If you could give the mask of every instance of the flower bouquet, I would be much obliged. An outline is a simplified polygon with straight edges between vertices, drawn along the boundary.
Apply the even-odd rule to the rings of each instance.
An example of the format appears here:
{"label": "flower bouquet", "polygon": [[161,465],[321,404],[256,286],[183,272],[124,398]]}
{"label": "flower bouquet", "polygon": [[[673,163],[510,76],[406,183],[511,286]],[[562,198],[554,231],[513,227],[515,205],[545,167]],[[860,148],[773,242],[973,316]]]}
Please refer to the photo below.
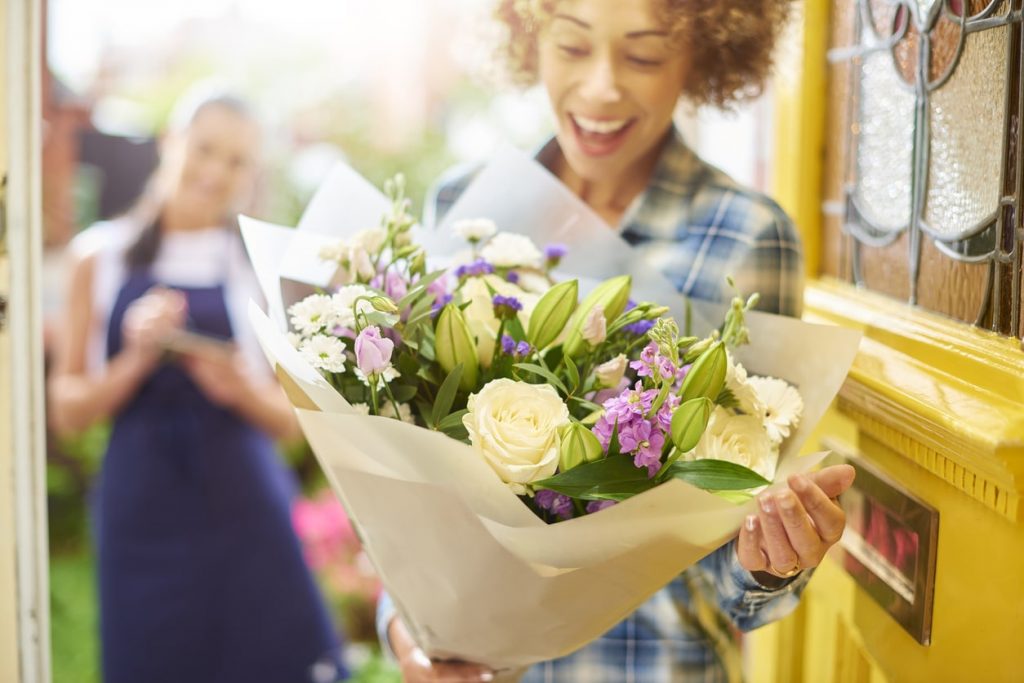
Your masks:
{"label": "flower bouquet", "polygon": [[[297,409],[303,429],[414,638],[429,654],[515,668],[566,654],[606,631],[682,570],[732,537],[751,508],[748,492],[813,465],[820,457],[796,458],[797,447],[834,397],[857,348],[858,334],[750,311],[757,299],[736,298],[723,313],[705,305],[686,306],[668,285],[627,257],[630,248],[531,160],[505,153],[481,173],[435,232],[422,231],[408,213],[400,182],[391,182],[381,196],[348,168],[339,168],[318,192],[296,231],[243,218],[243,235],[269,302],[270,318],[254,306],[251,317],[265,351]],[[766,376],[750,378],[747,366]]]}

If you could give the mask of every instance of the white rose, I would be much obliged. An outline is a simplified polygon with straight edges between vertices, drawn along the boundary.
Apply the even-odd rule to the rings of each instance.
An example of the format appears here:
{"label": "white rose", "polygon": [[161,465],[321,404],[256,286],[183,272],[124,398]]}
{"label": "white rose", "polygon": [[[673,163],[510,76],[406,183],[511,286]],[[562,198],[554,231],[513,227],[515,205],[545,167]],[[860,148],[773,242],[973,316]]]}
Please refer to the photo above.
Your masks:
{"label": "white rose", "polygon": [[499,268],[509,268],[522,267],[539,268],[543,261],[543,255],[533,242],[526,236],[513,233],[501,232],[494,236],[481,251],[481,255],[486,261]]}
{"label": "white rose", "polygon": [[769,480],[774,478],[778,457],[778,450],[769,438],[762,421],[759,417],[744,415],[735,415],[718,406],[713,413],[706,430],[694,451],[688,457],[692,459],[711,459],[724,460],[747,467]]}
{"label": "white rose", "polygon": [[739,410],[746,414],[763,420],[766,408],[755,387],[749,382],[747,373],[744,367],[733,358],[732,354],[727,354],[728,362],[726,377],[726,388],[730,390],[737,400]]}
{"label": "white rose", "polygon": [[465,309],[464,314],[471,333],[476,337],[478,357],[482,367],[490,368],[501,322],[495,317],[493,309],[493,297],[488,288],[488,283],[498,295],[515,297],[524,307],[518,314],[519,320],[525,330],[528,326],[529,318],[539,298],[535,295],[528,294],[517,286],[495,275],[488,276],[468,278],[459,291],[464,301],[469,301],[470,305]]}
{"label": "white rose", "polygon": [[477,393],[470,396],[463,422],[470,435],[471,442],[501,479],[518,495],[526,494],[528,484],[554,475],[559,463],[559,429],[570,423],[568,408],[550,385],[534,385],[502,378],[488,383]]}
{"label": "white rose", "polygon": [[624,375],[628,360],[624,354],[619,354],[618,356],[598,366],[595,370],[595,375],[601,387],[609,388],[617,386]]}
{"label": "white rose", "polygon": [[453,224],[452,228],[455,233],[464,239],[471,242],[478,242],[489,238],[496,234],[497,228],[495,224],[492,220],[484,218],[476,219],[465,219],[457,221]]}

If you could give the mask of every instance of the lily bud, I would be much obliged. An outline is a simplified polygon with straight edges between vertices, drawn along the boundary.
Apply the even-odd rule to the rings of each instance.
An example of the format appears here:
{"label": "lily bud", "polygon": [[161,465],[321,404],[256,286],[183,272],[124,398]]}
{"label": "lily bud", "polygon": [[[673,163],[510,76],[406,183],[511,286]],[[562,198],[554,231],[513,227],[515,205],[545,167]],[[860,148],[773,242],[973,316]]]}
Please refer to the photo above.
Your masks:
{"label": "lily bud", "polygon": [[673,415],[671,423],[671,434],[673,442],[681,452],[686,453],[696,447],[707,427],[714,405],[710,400],[704,397],[700,397],[684,402],[678,407]]}
{"label": "lily bud", "polygon": [[453,304],[447,304],[438,316],[435,337],[436,358],[446,372],[451,372],[460,362],[463,367],[460,383],[460,387],[465,391],[471,391],[476,388],[479,371],[477,351],[475,342],[461,310]]}
{"label": "lily bud", "polygon": [[588,295],[577,309],[569,323],[570,330],[563,348],[564,354],[569,357],[577,357],[587,349],[587,342],[583,335],[583,329],[588,320],[592,310],[598,306],[603,307],[605,320],[615,320],[623,311],[628,301],[631,285],[631,277],[625,275],[609,279],[599,285]]}
{"label": "lily bud", "polygon": [[696,398],[705,397],[712,401],[716,401],[724,386],[728,362],[725,346],[722,341],[717,341],[709,348],[695,361],[683,382],[681,389],[681,397],[684,402]]}
{"label": "lily bud", "polygon": [[542,350],[554,342],[560,335],[576,308],[578,292],[578,283],[575,279],[557,284],[548,290],[538,302],[530,317],[528,325],[527,339],[537,350]]}
{"label": "lily bud", "polygon": [[592,462],[600,459],[604,454],[603,447],[595,434],[580,422],[573,422],[561,432],[560,449],[559,472],[565,472],[586,462]]}
{"label": "lily bud", "polygon": [[394,301],[387,297],[383,296],[375,296],[370,299],[370,304],[378,311],[386,313],[394,313],[398,312],[398,308]]}

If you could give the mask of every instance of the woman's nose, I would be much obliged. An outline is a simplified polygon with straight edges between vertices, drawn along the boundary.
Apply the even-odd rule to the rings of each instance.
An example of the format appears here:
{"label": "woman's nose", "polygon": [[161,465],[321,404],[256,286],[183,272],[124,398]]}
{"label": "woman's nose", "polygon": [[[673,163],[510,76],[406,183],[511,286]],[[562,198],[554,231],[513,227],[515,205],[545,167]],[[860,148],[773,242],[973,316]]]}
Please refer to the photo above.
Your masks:
{"label": "woman's nose", "polygon": [[621,99],[622,94],[615,63],[611,56],[595,56],[588,66],[580,91],[581,95],[588,100],[595,102],[613,102]]}

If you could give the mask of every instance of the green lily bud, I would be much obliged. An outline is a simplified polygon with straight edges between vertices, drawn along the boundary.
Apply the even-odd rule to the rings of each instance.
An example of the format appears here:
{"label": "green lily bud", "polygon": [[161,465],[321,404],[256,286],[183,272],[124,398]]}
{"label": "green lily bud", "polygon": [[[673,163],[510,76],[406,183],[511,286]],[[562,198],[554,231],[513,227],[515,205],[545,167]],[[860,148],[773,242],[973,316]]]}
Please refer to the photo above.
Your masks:
{"label": "green lily bud", "polygon": [[681,397],[684,402],[696,398],[705,397],[712,401],[716,400],[724,386],[728,362],[725,346],[722,341],[718,341],[705,351],[694,363],[683,382],[681,389]]}
{"label": "green lily bud", "polygon": [[559,471],[565,472],[585,462],[592,462],[601,458],[604,453],[602,445],[595,434],[580,422],[573,422],[561,432]]}
{"label": "green lily bud", "polygon": [[478,379],[479,369],[476,344],[461,310],[455,304],[448,304],[442,310],[438,317],[435,335],[436,358],[445,371],[450,373],[455,366],[461,363],[463,367],[460,383],[460,387],[465,391],[475,390]]}
{"label": "green lily bud", "polygon": [[673,442],[680,451],[684,453],[688,452],[697,446],[708,424],[714,405],[708,398],[700,397],[683,402],[676,410],[671,421],[671,433]]}
{"label": "green lily bud", "polygon": [[528,323],[527,341],[537,349],[542,350],[554,342],[562,332],[576,307],[578,292],[578,283],[575,279],[557,284],[548,290],[535,306]]}
{"label": "green lily bud", "polygon": [[705,352],[716,340],[716,336],[710,336],[693,343],[689,346],[683,358],[683,364],[691,364]]}
{"label": "green lily bud", "polygon": [[570,330],[563,348],[564,354],[569,357],[576,357],[588,349],[588,345],[583,336],[583,327],[587,320],[592,309],[600,304],[603,308],[606,321],[615,321],[627,305],[631,286],[631,277],[625,275],[609,279],[599,285],[588,295],[577,309],[569,322]]}
{"label": "green lily bud", "polygon": [[421,250],[414,255],[410,262],[410,266],[409,267],[411,275],[424,275],[426,272],[426,260],[425,253]]}
{"label": "green lily bud", "polygon": [[375,296],[370,299],[370,304],[378,311],[386,313],[396,313],[399,309],[393,300],[385,296]]}

